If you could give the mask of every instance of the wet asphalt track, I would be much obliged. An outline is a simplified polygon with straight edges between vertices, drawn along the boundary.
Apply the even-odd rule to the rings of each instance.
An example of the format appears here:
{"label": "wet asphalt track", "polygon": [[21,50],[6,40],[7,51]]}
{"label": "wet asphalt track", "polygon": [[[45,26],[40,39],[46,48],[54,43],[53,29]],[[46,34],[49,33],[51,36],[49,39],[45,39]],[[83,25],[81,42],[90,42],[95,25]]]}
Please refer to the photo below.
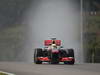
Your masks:
{"label": "wet asphalt track", "polygon": [[100,64],[82,64],[68,65],[54,65],[46,64],[38,65],[30,63],[24,63],[20,62],[22,63],[18,62],[0,62],[0,70],[3,71],[9,72],[13,73],[17,75],[100,75]]}

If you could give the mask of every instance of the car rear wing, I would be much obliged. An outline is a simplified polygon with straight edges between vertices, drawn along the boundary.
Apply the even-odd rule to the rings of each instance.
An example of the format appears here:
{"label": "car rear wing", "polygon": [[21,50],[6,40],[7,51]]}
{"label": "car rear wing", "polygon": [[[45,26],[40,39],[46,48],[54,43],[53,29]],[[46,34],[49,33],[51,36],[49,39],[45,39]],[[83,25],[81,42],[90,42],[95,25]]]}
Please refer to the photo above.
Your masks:
{"label": "car rear wing", "polygon": [[61,40],[44,40],[44,45],[47,46],[51,45],[53,42],[54,41],[56,42],[54,43],[58,46],[61,46]]}

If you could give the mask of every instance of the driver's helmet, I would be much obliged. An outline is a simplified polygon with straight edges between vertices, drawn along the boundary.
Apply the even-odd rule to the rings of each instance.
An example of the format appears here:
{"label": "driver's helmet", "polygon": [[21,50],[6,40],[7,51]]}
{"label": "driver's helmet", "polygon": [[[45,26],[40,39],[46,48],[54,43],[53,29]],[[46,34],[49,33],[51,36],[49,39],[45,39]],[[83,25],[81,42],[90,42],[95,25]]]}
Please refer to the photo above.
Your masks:
{"label": "driver's helmet", "polygon": [[56,44],[52,44],[52,48],[57,48],[57,45]]}

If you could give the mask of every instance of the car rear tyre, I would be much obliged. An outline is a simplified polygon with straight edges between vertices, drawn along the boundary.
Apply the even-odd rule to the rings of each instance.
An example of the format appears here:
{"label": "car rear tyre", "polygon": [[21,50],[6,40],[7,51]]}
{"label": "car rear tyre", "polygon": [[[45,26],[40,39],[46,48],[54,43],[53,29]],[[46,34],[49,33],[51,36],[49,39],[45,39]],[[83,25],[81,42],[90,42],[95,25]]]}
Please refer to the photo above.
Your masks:
{"label": "car rear tyre", "polygon": [[74,59],[71,61],[67,61],[67,64],[69,64],[73,65],[75,62],[74,54],[74,50],[72,49],[68,49],[68,57],[72,57]]}
{"label": "car rear tyre", "polygon": [[36,50],[35,48],[34,57],[34,63],[38,64],[42,64],[42,61],[38,60],[38,57],[42,57],[43,53],[42,54],[42,49],[41,48],[37,48]]}
{"label": "car rear tyre", "polygon": [[68,57],[74,57],[74,50],[72,49],[68,49]]}

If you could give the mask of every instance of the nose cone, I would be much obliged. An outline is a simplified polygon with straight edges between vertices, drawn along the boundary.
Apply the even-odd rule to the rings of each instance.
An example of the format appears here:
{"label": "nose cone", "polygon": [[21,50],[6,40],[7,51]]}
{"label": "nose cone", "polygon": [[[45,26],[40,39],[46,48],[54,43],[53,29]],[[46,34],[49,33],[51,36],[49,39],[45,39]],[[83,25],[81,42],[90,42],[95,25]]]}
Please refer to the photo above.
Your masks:
{"label": "nose cone", "polygon": [[57,50],[52,50],[52,53],[59,53],[59,50],[55,49]]}

